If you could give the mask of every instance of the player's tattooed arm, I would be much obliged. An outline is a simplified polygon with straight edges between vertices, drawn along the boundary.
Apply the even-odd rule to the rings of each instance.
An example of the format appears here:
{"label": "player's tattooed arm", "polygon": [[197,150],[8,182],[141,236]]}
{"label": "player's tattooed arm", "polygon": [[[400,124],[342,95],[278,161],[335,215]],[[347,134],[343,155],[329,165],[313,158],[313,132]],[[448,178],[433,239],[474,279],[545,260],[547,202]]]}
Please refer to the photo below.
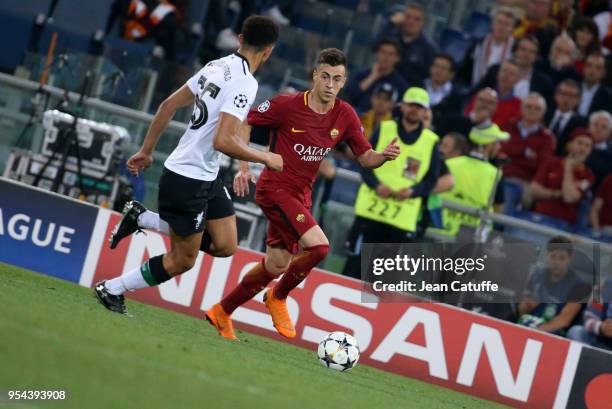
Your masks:
{"label": "player's tattooed arm", "polygon": [[390,160],[395,160],[399,156],[400,152],[400,148],[397,143],[397,138],[394,138],[389,145],[387,145],[382,153],[377,152],[371,149],[367,151],[361,155],[357,158],[359,163],[363,167],[373,169],[382,166],[386,162]]}
{"label": "player's tattooed arm", "polygon": [[161,135],[166,128],[178,109],[194,104],[195,96],[187,86],[188,85],[184,85],[161,103],[151,123],[142,145],[141,149],[128,160],[127,165],[128,169],[133,175],[138,176],[139,172],[143,171],[150,167],[153,161],[153,152]]}
{"label": "player's tattooed arm", "polygon": [[229,156],[239,160],[261,163],[265,165],[269,168],[276,171],[281,171],[283,166],[283,161],[281,156],[275,153],[262,151],[249,147],[243,140],[240,135],[241,121],[235,116],[221,111],[218,127],[214,139],[214,148],[219,151],[224,153]]}

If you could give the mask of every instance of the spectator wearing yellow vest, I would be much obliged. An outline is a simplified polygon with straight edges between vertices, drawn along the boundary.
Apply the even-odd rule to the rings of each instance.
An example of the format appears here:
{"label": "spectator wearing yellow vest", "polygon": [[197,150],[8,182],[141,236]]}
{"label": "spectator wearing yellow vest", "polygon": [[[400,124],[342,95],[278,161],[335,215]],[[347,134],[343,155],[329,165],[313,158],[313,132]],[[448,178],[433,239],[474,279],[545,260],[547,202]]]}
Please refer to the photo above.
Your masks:
{"label": "spectator wearing yellow vest", "polygon": [[343,274],[355,277],[360,277],[360,259],[361,243],[399,243],[412,241],[417,231],[418,224],[423,208],[423,199],[429,195],[438,179],[443,160],[438,148],[438,135],[423,126],[422,120],[424,112],[429,108],[429,95],[425,89],[413,87],[404,93],[400,106],[401,116],[382,122],[370,139],[372,146],[379,146],[396,138],[402,152],[393,166],[390,161],[383,171],[362,172],[363,182],[360,187],[355,204],[356,217],[347,240],[347,247],[351,253],[344,270]]}
{"label": "spectator wearing yellow vest", "polygon": [[[452,190],[439,194],[442,201],[460,205],[467,208],[483,211],[491,211],[501,173],[498,168],[489,162],[497,154],[501,141],[509,140],[509,134],[500,130],[496,123],[483,128],[475,127],[470,132],[469,139],[473,146],[472,150],[468,155],[458,156],[446,159],[445,163],[453,177],[454,183]],[[479,217],[444,207],[442,214],[443,230],[435,229],[431,231],[450,236],[455,236],[462,225],[478,228],[481,222]]]}

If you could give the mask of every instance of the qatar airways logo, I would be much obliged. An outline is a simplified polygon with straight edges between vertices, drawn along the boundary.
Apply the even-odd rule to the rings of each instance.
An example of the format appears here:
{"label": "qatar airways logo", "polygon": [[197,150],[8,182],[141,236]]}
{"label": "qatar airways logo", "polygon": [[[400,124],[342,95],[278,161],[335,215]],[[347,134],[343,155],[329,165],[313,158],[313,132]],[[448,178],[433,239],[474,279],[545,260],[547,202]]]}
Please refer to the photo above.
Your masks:
{"label": "qatar airways logo", "polygon": [[330,152],[331,148],[325,148],[314,146],[305,146],[302,144],[294,144],[294,151],[300,155],[302,161],[311,162],[318,162],[323,160],[326,155]]}

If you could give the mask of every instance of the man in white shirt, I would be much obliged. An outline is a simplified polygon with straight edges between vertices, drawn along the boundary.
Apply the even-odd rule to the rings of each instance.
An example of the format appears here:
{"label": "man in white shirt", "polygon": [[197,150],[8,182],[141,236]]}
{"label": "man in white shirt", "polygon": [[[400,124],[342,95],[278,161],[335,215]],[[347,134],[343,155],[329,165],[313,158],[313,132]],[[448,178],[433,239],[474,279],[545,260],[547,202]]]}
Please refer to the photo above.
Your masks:
{"label": "man in white shirt", "polygon": [[430,76],[424,82],[424,88],[428,91],[430,98],[430,104],[432,115],[432,120],[434,127],[439,125],[441,121],[445,121],[450,116],[460,111],[463,101],[463,96],[455,87],[453,80],[455,72],[455,66],[454,61],[450,55],[442,53],[436,55],[430,69]]}
{"label": "man in white shirt", "polygon": [[612,115],[606,111],[595,111],[589,118],[589,131],[593,138],[593,150],[586,163],[588,168],[593,171],[595,175],[594,192],[599,187],[607,175],[612,174]]}
{"label": "man in white shirt", "polygon": [[601,53],[597,52],[586,56],[583,76],[584,78],[582,85],[582,96],[577,112],[586,117],[593,112],[601,110],[611,110],[611,104],[612,92],[601,83],[606,74],[605,58]]}
{"label": "man in white shirt", "polygon": [[[531,36],[527,36],[517,40],[514,44],[513,54],[512,55],[514,60],[519,63],[521,70],[519,79],[513,89],[513,93],[517,98],[522,99],[526,98],[531,92],[537,92],[545,97],[553,94],[553,86],[552,82],[548,77],[535,67],[539,50],[539,44],[537,39]],[[495,87],[496,77],[499,71],[500,65],[493,65],[475,88],[480,89],[484,87]]]}
{"label": "man in white shirt", "polygon": [[[239,136],[239,129],[255,98],[258,86],[253,74],[269,57],[278,38],[279,31],[276,23],[268,17],[252,16],[245,20],[239,39],[241,45],[238,51],[226,57],[211,61],[161,104],[151,124],[140,150],[128,160],[127,165],[132,174],[136,175],[150,167],[153,161],[153,151],[161,135],[178,109],[195,104],[190,123],[175,149],[167,159],[159,185],[159,214],[146,210],[142,205],[131,203],[126,208],[122,219],[111,235],[111,248],[115,247],[121,239],[143,228],[151,228],[170,235],[171,249],[167,254],[152,257],[140,267],[126,272],[116,278],[96,284],[93,292],[102,305],[111,311],[123,314],[127,313],[123,296],[125,292],[159,285],[191,269],[201,248],[214,255],[230,256],[236,249],[236,221],[230,197],[218,176],[220,154],[224,153],[237,159],[264,164],[273,170],[282,170],[282,158],[277,154],[259,151],[246,145]],[[203,235],[204,227],[208,235]]]}
{"label": "man in white shirt", "polygon": [[517,19],[513,10],[507,7],[500,7],[493,11],[491,33],[482,40],[476,47],[474,51],[471,81],[471,85],[476,85],[484,76],[489,68],[494,65],[498,64],[511,57],[514,43],[512,32]]}
{"label": "man in white shirt", "polygon": [[576,109],[580,100],[581,92],[580,85],[575,81],[571,79],[566,79],[558,84],[554,96],[554,105],[547,112],[544,121],[549,129],[555,136],[557,142],[556,153],[559,156],[563,156],[565,152],[565,146],[568,138],[575,128],[586,126],[587,122],[586,118],[576,113]]}

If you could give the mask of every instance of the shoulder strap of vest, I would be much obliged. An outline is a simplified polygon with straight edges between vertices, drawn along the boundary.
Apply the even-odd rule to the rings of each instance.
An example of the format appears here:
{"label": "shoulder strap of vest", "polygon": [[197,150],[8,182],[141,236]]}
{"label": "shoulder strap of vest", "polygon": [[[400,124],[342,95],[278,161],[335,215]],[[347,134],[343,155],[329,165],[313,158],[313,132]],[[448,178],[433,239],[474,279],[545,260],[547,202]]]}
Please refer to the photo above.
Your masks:
{"label": "shoulder strap of vest", "polygon": [[431,138],[435,143],[439,142],[439,138],[440,139],[438,135],[429,129],[425,128],[424,128],[422,132],[421,137],[426,136],[427,138]]}
{"label": "shoulder strap of vest", "polygon": [[393,120],[385,120],[380,123],[380,134],[383,134],[387,132],[397,133],[397,123]]}
{"label": "shoulder strap of vest", "polygon": [[465,162],[466,162],[467,157],[465,156],[459,156],[448,159],[445,160],[447,166],[451,167],[456,165],[460,165]]}

